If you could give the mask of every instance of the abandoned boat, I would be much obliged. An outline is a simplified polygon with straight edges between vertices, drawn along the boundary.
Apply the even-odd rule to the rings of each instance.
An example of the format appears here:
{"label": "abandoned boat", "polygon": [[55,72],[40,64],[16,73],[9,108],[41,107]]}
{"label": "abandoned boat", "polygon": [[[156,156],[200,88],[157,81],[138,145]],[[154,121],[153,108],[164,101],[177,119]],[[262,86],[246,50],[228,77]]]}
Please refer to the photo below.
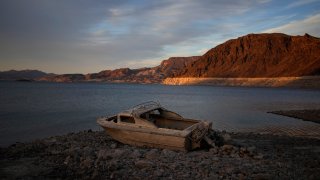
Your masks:
{"label": "abandoned boat", "polygon": [[131,109],[121,112],[118,114],[111,117],[103,117],[98,119],[97,123],[104,128],[109,135],[116,140],[122,143],[137,146],[142,146],[166,149],[188,151],[197,148],[203,145],[205,141],[210,144],[210,140],[206,136],[212,125],[212,122],[184,118],[178,114],[162,107],[159,103],[153,102],[147,102],[136,106]]}

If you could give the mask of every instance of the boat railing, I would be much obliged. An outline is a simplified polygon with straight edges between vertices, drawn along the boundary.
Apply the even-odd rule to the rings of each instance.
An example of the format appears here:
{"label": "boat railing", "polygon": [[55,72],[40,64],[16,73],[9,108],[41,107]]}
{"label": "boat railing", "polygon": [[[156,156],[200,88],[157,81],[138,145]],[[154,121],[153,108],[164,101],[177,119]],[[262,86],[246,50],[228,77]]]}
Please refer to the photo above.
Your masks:
{"label": "boat railing", "polygon": [[154,108],[158,108],[162,106],[160,104],[159,102],[151,101],[147,101],[149,102],[145,102],[137,105],[132,108],[132,113],[135,114],[139,111],[150,109]]}

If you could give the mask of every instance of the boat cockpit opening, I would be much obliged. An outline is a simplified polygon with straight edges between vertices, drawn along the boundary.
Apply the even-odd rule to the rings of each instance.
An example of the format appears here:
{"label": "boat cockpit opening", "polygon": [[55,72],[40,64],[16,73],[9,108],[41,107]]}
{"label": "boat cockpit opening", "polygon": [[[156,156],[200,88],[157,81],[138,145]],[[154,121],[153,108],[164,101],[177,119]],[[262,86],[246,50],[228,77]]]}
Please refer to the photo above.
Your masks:
{"label": "boat cockpit opening", "polygon": [[160,109],[155,109],[151,111],[149,111],[140,115],[140,117],[149,121],[150,122],[151,122],[159,128],[173,129],[178,130],[183,130],[198,122],[191,121],[183,118],[183,117],[176,113],[166,110],[159,108]]}
{"label": "boat cockpit opening", "polygon": [[135,122],[134,118],[130,116],[120,116],[120,121],[126,123],[130,123],[134,124]]}
{"label": "boat cockpit opening", "polygon": [[117,116],[112,116],[114,117],[111,117],[106,120],[111,121],[113,122],[116,123],[119,122],[117,120]]}

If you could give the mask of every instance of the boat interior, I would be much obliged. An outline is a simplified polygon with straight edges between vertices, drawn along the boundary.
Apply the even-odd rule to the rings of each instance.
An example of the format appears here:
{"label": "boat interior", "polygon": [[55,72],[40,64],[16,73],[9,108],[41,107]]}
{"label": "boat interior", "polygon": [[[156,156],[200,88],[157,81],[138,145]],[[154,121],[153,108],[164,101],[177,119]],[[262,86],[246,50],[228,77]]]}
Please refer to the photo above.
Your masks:
{"label": "boat interior", "polygon": [[193,125],[197,123],[198,122],[188,120],[186,119],[179,119],[167,118],[163,117],[160,115],[149,115],[150,119],[152,119],[155,125],[159,128],[163,128],[179,130],[183,130],[188,128]]}
{"label": "boat interior", "polygon": [[148,122],[146,123],[151,123],[155,125],[155,127],[160,128],[172,129],[177,130],[182,130],[186,129],[195,124],[199,122],[195,120],[185,119],[176,113],[160,108],[159,109],[155,109],[144,113],[139,116],[139,119],[135,119],[133,116],[129,116],[121,115],[119,117],[115,116],[108,118],[108,121],[113,121],[111,122],[118,123],[119,121],[122,123],[139,124],[143,125],[143,122],[137,120],[141,119]]}

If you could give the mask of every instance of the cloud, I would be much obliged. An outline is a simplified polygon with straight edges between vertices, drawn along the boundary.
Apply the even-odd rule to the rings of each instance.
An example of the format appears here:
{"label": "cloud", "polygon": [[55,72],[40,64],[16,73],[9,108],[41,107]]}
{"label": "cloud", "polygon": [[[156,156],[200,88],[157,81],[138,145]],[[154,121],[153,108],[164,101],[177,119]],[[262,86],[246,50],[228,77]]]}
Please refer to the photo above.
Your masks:
{"label": "cloud", "polygon": [[[200,37],[205,37],[213,33],[219,33],[224,27],[220,22],[230,17],[243,14],[256,4],[255,1],[239,1],[235,2],[229,1],[215,1],[215,4],[210,1],[153,1],[151,3],[140,6],[127,6],[120,8],[112,9],[112,16],[108,16],[105,21],[101,22],[113,29],[125,29],[124,33],[120,34],[110,33],[111,37],[103,33],[92,35],[90,41],[93,45],[100,44],[105,50],[106,54],[115,60],[130,64],[139,60],[159,58],[159,60],[167,57],[172,54],[168,54],[166,47],[170,47],[177,50],[187,48],[175,48],[175,46],[179,46]],[[95,30],[100,33],[102,28],[104,31],[106,26],[100,24],[101,28]],[[195,54],[198,50],[190,51],[186,54]],[[188,46],[196,46],[196,43],[190,44],[189,42]],[[175,54],[182,54],[182,50],[174,53]],[[109,28],[106,33],[110,32]],[[121,53],[126,51],[126,54]]]}
{"label": "cloud", "polygon": [[[244,0],[240,1],[222,0],[211,1],[207,0],[198,1],[186,0],[142,1],[65,1],[33,0],[27,1],[5,0],[1,1],[0,12],[1,41],[0,46],[4,50],[0,54],[0,59],[26,65],[53,63],[70,65],[85,64],[89,60],[96,69],[108,66],[112,68],[119,66],[131,66],[136,61],[146,62],[146,65],[150,64],[148,60],[157,58],[161,59],[167,56],[165,47],[178,45],[196,38],[219,32],[219,22],[227,18],[245,13],[252,7],[265,1]],[[63,70],[50,70],[57,72],[65,71],[65,67]],[[86,68],[78,67],[80,72]]]}
{"label": "cloud", "polygon": [[132,61],[128,61],[127,64],[129,67],[134,68],[149,67],[154,67],[159,65],[159,58],[157,58],[155,59],[140,60]]}
{"label": "cloud", "polygon": [[293,8],[309,4],[319,1],[317,0],[299,0],[297,1],[296,1],[288,5],[287,8]]}
{"label": "cloud", "polygon": [[307,18],[300,20],[292,21],[284,25],[277,27],[265,30],[264,32],[267,33],[273,33],[277,32],[290,34],[293,35],[301,35],[305,33],[308,33],[314,36],[320,36],[320,14],[315,14],[315,15],[307,17]]}
{"label": "cloud", "polygon": [[[237,1],[229,0],[163,0],[159,1],[155,0],[146,1],[142,0],[118,0],[112,1],[88,0],[70,0],[66,1],[34,0],[22,1],[16,0],[1,0],[0,5],[0,52],[1,68],[11,69],[16,67],[39,68],[46,71],[59,73],[78,72],[85,73],[99,71],[106,68],[110,69],[129,66],[130,67],[147,66],[173,55],[196,55],[230,38],[253,32],[252,27],[256,24],[251,21],[245,22],[242,18],[246,16],[255,18],[255,13],[262,13],[265,7],[273,3],[269,0],[241,0]],[[269,15],[263,18],[270,19]]]}

